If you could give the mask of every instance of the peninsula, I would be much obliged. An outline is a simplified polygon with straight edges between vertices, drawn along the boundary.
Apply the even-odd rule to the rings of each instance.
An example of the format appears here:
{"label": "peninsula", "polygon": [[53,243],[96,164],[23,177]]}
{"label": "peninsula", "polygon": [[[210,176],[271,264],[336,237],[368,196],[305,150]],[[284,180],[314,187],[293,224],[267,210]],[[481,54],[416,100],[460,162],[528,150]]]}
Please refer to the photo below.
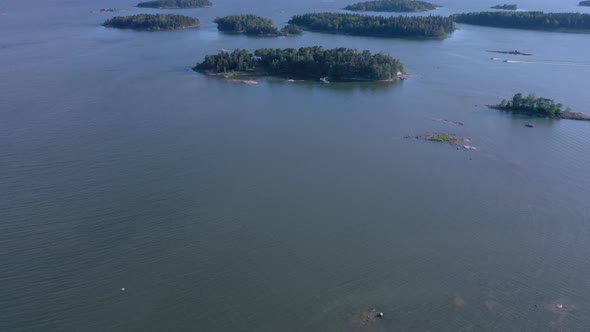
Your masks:
{"label": "peninsula", "polygon": [[423,1],[417,0],[379,0],[377,1],[370,1],[362,2],[346,6],[344,9],[352,11],[362,11],[385,12],[417,12],[433,10],[439,6]]}
{"label": "peninsula", "polygon": [[546,13],[537,11],[535,12],[512,12],[514,11],[502,12],[497,11],[495,12],[480,12],[457,14],[452,16],[459,23],[505,28],[526,29],[552,31],[590,32],[590,14],[574,13]]}
{"label": "peninsula", "polygon": [[580,1],[578,5],[579,6],[590,6],[590,0],[583,0],[585,1]]}
{"label": "peninsula", "polygon": [[137,7],[149,8],[172,9],[199,8],[208,7],[214,5],[208,0],[155,0],[157,1],[140,2]]}
{"label": "peninsula", "polygon": [[453,24],[454,19],[450,17],[436,16],[399,16],[389,17],[339,13],[311,13],[307,14],[294,16],[289,22],[289,24],[296,24],[305,30],[322,32],[366,36],[401,38],[405,37],[414,38],[444,38],[455,29]]}
{"label": "peninsula", "polygon": [[303,29],[302,29],[298,26],[294,24],[289,24],[287,25],[281,29],[281,33],[285,36],[290,36],[299,35],[303,34]]}
{"label": "peninsula", "polygon": [[110,27],[122,29],[130,29],[148,31],[181,30],[182,29],[196,28],[200,26],[200,23],[198,19],[186,16],[170,14],[137,14],[139,15],[127,16],[118,16],[107,20],[102,24],[106,27]]}
{"label": "peninsula", "polygon": [[334,81],[348,81],[352,80],[365,81],[392,81],[397,80],[399,75],[405,72],[404,67],[397,59],[382,53],[372,54],[367,50],[361,51],[346,48],[324,49],[319,46],[295,49],[291,48],[285,49],[259,49],[252,53],[246,50],[237,49],[231,52],[221,52],[216,55],[207,55],[202,62],[197,64],[193,69],[197,71],[212,74],[226,74],[227,76],[246,75],[274,76],[318,79],[322,78]]}
{"label": "peninsula", "polygon": [[505,4],[501,5],[496,5],[489,8],[495,9],[504,10],[517,10],[517,8],[518,8],[516,4]]}
{"label": "peninsula", "polygon": [[521,93],[517,93],[509,100],[502,100],[499,104],[493,105],[487,105],[487,107],[504,111],[528,115],[564,119],[583,120],[590,121],[590,115],[577,112],[572,112],[569,107],[563,110],[563,105],[547,98],[538,97],[534,94],[529,94],[526,98]]}

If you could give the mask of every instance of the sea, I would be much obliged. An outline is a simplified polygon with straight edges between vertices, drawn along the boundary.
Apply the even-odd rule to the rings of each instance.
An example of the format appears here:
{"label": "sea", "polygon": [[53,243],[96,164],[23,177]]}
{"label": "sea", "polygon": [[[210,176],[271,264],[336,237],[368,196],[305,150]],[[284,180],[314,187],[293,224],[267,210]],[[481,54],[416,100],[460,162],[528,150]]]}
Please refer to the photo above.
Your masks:
{"label": "sea", "polygon": [[[389,39],[307,32],[297,37],[261,38],[219,33],[213,19],[230,14],[254,14],[270,18],[281,28],[293,15],[314,12],[341,12],[352,0],[214,0],[211,8],[168,10],[137,8],[135,0],[73,1],[0,1],[0,332],[97,331],[234,331],[589,331],[590,325],[590,122],[527,117],[486,108],[519,92],[550,98],[580,112],[590,113],[590,34],[518,30],[463,25],[443,40]],[[191,71],[192,66],[222,49],[296,48],[305,46],[342,47],[388,53],[404,63],[410,79],[393,83],[291,81],[257,77],[258,85],[235,83]],[[196,17],[202,22],[199,29],[163,32],[143,32],[105,28],[100,24],[110,17],[140,13],[173,13]],[[590,13],[590,8],[577,6],[577,0],[518,0],[521,10]],[[439,15],[488,10],[494,0],[436,0],[443,7],[419,15]],[[436,133],[452,134],[470,141],[457,146],[420,140],[414,137]],[[489,52],[497,51],[526,51],[531,57]],[[100,8],[121,8],[127,12],[99,13]]]}

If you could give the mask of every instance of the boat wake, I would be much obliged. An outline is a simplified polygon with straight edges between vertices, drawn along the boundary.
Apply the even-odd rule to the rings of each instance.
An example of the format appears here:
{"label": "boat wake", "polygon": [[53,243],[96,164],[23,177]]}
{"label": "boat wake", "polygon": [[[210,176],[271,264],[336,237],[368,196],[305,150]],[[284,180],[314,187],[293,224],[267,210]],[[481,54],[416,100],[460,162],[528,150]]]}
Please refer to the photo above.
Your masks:
{"label": "boat wake", "polygon": [[496,58],[492,58],[492,60],[497,61],[501,61],[507,63],[516,63],[529,64],[552,65],[561,66],[582,67],[590,67],[590,62],[563,61],[547,60],[518,60],[508,59]]}

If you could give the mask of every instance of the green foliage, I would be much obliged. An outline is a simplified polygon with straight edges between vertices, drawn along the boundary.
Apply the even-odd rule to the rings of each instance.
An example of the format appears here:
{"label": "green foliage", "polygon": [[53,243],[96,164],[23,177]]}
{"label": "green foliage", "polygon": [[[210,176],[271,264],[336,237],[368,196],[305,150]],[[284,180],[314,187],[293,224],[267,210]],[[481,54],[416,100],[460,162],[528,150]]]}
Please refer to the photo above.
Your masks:
{"label": "green foliage", "polygon": [[586,0],[584,1],[580,1],[578,5],[581,6],[590,6],[590,0]]}
{"label": "green foliage", "polygon": [[276,36],[280,35],[280,31],[275,27],[272,20],[254,15],[247,14],[249,15],[238,15],[228,16],[220,18],[217,18],[213,21],[218,24],[218,30],[225,32],[238,33],[243,33],[249,35],[257,35]]}
{"label": "green foliage", "polygon": [[489,8],[495,9],[508,10],[515,10],[517,9],[517,5],[515,4],[505,4],[501,5],[496,5]]}
{"label": "green foliage", "polygon": [[194,70],[211,71],[217,73],[222,73],[232,71],[245,71],[254,69],[256,64],[253,58],[253,54],[249,51],[236,49],[232,53],[223,51],[215,55],[207,55],[203,61],[193,68]]}
{"label": "green foliage", "polygon": [[428,140],[436,142],[450,143],[454,143],[458,140],[455,137],[447,134],[438,134],[428,137]]}
{"label": "green foliage", "polygon": [[312,14],[296,15],[290,20],[288,24],[296,24],[307,30],[369,36],[396,37],[413,37],[442,38],[454,30],[453,18],[438,16],[398,16],[394,17],[372,16],[356,14],[330,13],[310,13]]}
{"label": "green foliage", "polygon": [[380,0],[376,1],[372,1],[362,2],[351,5],[344,8],[345,10],[356,11],[363,11],[386,12],[415,12],[433,10],[438,7],[430,3],[424,1],[414,0]]}
{"label": "green foliage", "polygon": [[557,117],[562,111],[563,105],[555,102],[551,99],[538,97],[534,94],[529,94],[526,98],[520,93],[516,93],[510,101],[503,100],[500,104],[496,105],[497,107],[511,110],[534,113],[553,117]]}
{"label": "green foliage", "polygon": [[158,14],[154,15],[150,14],[137,14],[139,15],[127,16],[118,16],[108,20],[103,23],[104,26],[125,29],[131,29],[152,31],[165,30],[174,30],[194,27],[198,27],[200,23],[198,19],[182,15],[166,14]]}
{"label": "green foliage", "polygon": [[234,71],[262,70],[274,75],[285,75],[301,77],[328,77],[332,80],[364,79],[369,80],[384,80],[397,78],[397,73],[405,71],[403,65],[396,59],[382,53],[373,54],[369,51],[358,51],[354,49],[339,48],[326,50],[321,47],[305,47],[297,49],[290,48],[286,49],[259,49],[252,54],[245,50],[235,50],[231,52],[222,52],[216,55],[209,55],[205,57],[204,61],[198,64],[194,69],[198,71],[210,71],[218,73]]}
{"label": "green foliage", "polygon": [[590,29],[590,14],[572,13],[554,13],[532,12],[481,12],[477,13],[466,13],[454,15],[456,22],[469,24],[498,27],[525,29],[556,30],[560,29],[579,30],[586,30]]}
{"label": "green foliage", "polygon": [[283,28],[281,29],[281,33],[287,36],[292,35],[299,35],[303,34],[303,29],[302,29],[298,26],[294,24],[288,24]]}
{"label": "green foliage", "polygon": [[170,9],[185,8],[194,8],[209,7],[213,5],[209,0],[157,0],[155,1],[141,2],[136,6],[147,8],[166,8]]}

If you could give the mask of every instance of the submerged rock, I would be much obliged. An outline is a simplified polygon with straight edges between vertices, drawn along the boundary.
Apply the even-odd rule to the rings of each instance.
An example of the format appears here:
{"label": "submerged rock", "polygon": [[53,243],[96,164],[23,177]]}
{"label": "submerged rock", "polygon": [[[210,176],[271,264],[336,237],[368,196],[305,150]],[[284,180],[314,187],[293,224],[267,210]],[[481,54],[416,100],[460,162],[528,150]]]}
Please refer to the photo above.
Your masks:
{"label": "submerged rock", "polygon": [[433,118],[432,120],[434,121],[448,124],[459,125],[463,126],[464,124],[464,123],[460,121],[456,121],[444,119]]}
{"label": "submerged rock", "polygon": [[384,317],[384,313],[376,310],[375,308],[370,308],[363,310],[352,315],[350,321],[352,331],[370,331],[372,330],[371,326]]}

